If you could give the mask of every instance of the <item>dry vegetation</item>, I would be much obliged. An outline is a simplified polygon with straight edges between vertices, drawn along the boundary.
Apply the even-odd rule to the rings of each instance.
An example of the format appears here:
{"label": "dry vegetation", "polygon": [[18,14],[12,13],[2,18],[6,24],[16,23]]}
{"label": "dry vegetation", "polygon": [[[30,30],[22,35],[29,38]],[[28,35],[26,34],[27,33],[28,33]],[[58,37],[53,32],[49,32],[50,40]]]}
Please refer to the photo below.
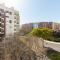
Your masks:
{"label": "dry vegetation", "polygon": [[43,39],[35,37],[30,36],[32,37],[28,36],[19,36],[19,34],[15,34],[14,36],[11,36],[4,38],[2,42],[0,42],[0,60],[44,60],[44,59],[48,60],[48,59],[45,55],[45,50],[43,46]]}
{"label": "dry vegetation", "polygon": [[18,35],[14,35],[16,36],[13,36],[5,38],[4,39],[1,43],[0,41],[0,60],[36,60],[36,55],[34,51],[27,47],[25,46],[27,45],[23,44],[20,40],[19,42],[19,38]]}

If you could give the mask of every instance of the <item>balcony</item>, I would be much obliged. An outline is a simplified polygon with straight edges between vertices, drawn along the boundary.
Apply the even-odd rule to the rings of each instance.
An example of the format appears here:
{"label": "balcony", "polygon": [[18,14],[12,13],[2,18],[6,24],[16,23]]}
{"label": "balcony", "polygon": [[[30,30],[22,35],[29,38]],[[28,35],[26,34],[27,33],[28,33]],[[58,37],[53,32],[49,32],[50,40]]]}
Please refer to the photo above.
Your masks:
{"label": "balcony", "polygon": [[1,24],[1,20],[0,22]]}
{"label": "balcony", "polygon": [[3,16],[1,19],[3,19],[4,20]]}
{"label": "balcony", "polygon": [[1,30],[4,30],[4,27],[1,27]]}
{"label": "balcony", "polygon": [[0,33],[1,35],[1,31]]}
{"label": "balcony", "polygon": [[1,26],[0,28],[0,33],[1,31]]}
{"label": "balcony", "polygon": [[2,23],[0,24],[4,25],[4,23]]}
{"label": "balcony", "polygon": [[4,34],[4,32],[1,32],[1,34]]}
{"label": "balcony", "polygon": [[0,26],[2,28],[4,28],[4,24],[2,23]]}

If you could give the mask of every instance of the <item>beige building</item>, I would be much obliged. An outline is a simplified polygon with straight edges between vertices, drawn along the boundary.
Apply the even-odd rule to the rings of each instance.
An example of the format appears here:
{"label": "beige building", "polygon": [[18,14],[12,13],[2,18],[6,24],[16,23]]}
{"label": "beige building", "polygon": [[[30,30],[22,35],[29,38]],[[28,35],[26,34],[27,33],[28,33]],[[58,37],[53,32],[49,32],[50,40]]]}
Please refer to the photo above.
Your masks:
{"label": "beige building", "polygon": [[38,28],[49,28],[53,30],[60,30],[60,23],[50,22],[41,22],[38,24]]}
{"label": "beige building", "polygon": [[9,8],[4,5],[5,4],[0,4],[0,38],[4,36],[13,35],[14,35],[14,33],[18,32],[19,28],[19,11],[16,11],[13,7]]}
{"label": "beige building", "polygon": [[20,35],[23,35],[29,33],[31,30],[32,32],[33,27],[32,23],[27,23],[29,24],[23,24],[20,30]]}

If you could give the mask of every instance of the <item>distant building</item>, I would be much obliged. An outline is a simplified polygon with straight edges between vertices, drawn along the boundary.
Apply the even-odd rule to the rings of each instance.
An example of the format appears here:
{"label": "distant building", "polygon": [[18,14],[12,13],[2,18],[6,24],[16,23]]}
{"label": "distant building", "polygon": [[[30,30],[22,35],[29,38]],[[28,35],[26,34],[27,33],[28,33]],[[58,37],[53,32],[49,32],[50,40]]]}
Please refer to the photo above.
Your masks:
{"label": "distant building", "polygon": [[33,23],[33,28],[38,28],[38,23]]}
{"label": "distant building", "polygon": [[20,30],[22,34],[23,35],[32,31],[33,28],[48,28],[56,31],[59,30],[60,30],[60,23],[50,22],[39,22],[37,23],[33,23],[23,24],[21,30]]}
{"label": "distant building", "polygon": [[29,24],[23,24],[20,30],[20,35],[24,35],[30,32],[30,30],[31,32],[33,28],[33,24],[31,23],[27,23]]}
{"label": "distant building", "polygon": [[38,23],[38,28],[49,28],[53,30],[60,30],[60,23],[50,22],[42,22]]}
{"label": "distant building", "polygon": [[0,4],[0,38],[3,36],[13,35],[14,33],[18,32],[19,28],[19,12],[15,10],[14,9],[13,7],[9,8],[4,5],[5,4]]}

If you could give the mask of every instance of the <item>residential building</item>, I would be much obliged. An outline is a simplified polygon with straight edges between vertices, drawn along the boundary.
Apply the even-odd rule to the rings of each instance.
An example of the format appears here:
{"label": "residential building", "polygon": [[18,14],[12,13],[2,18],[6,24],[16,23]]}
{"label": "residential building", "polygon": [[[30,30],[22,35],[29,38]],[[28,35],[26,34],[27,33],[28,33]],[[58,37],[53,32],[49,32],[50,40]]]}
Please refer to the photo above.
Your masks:
{"label": "residential building", "polygon": [[30,32],[30,30],[31,32],[33,28],[33,24],[31,23],[27,23],[29,24],[23,24],[20,30],[20,35],[24,35]]}
{"label": "residential building", "polygon": [[49,28],[53,30],[60,30],[60,23],[50,22],[42,22],[38,23],[38,28]]}
{"label": "residential building", "polygon": [[33,28],[38,28],[38,23],[33,23]]}
{"label": "residential building", "polygon": [[59,30],[60,30],[60,23],[50,22],[39,22],[37,23],[33,23],[23,24],[21,30],[20,29],[20,34],[23,35],[32,31],[33,28],[48,28],[56,31]]}
{"label": "residential building", "polygon": [[4,36],[12,35],[17,32],[18,32],[19,28],[19,12],[14,9],[13,7],[9,8],[4,5],[5,4],[0,4],[0,38]]}

